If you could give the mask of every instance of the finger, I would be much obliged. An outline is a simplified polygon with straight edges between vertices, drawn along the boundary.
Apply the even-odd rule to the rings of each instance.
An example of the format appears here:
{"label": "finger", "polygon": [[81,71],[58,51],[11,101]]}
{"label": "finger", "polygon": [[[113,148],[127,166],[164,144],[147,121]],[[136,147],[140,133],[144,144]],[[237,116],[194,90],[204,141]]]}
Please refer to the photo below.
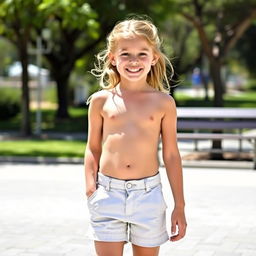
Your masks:
{"label": "finger", "polygon": [[176,232],[177,228],[176,222],[172,222],[171,231],[171,233],[173,236]]}
{"label": "finger", "polygon": [[176,234],[178,235],[172,236],[170,240],[173,242],[175,242],[183,238],[179,235],[181,234]]}
{"label": "finger", "polygon": [[186,225],[182,225],[181,227],[181,224],[179,230],[178,234],[177,234],[173,236],[172,236],[170,240],[173,242],[177,241],[181,239],[185,236],[186,232]]}
{"label": "finger", "polygon": [[173,242],[177,241],[183,238],[185,235],[184,233],[179,233],[176,235],[172,236],[170,240]]}

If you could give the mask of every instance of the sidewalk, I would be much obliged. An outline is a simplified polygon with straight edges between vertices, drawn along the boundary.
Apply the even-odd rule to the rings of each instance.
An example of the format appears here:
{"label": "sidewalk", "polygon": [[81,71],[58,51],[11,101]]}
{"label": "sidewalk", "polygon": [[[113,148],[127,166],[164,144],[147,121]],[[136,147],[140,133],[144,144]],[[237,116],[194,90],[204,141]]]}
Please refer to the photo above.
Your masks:
{"label": "sidewalk", "polygon": [[[94,256],[92,242],[87,240],[85,235],[88,225],[88,216],[84,191],[84,177],[82,165],[50,165],[20,164],[0,164],[0,200],[1,204],[0,217],[0,256]],[[256,220],[255,216],[256,208],[256,171],[242,169],[184,168],[184,176],[188,230],[186,238],[179,242],[173,243],[166,243],[161,247],[160,256],[256,256]],[[160,168],[163,184],[165,197],[169,207],[167,220],[169,220],[172,203],[170,192],[164,170]],[[131,245],[125,245],[125,256],[131,256]]]}

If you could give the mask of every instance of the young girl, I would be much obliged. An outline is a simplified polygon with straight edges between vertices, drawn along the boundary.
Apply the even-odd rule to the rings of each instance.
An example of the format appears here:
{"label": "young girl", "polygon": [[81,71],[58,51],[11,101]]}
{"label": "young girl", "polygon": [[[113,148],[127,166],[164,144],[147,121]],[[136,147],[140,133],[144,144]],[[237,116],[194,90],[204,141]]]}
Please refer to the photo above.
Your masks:
{"label": "young girl", "polygon": [[[118,23],[107,38],[107,49],[98,55],[99,64],[92,72],[100,78],[100,85],[104,89],[93,94],[90,100],[88,141],[85,156],[86,193],[90,217],[90,227],[92,236],[95,242],[95,248],[98,256],[122,256],[124,243],[131,240],[134,256],[158,256],[160,245],[169,240],[176,241],[184,237],[186,229],[186,221],[184,211],[183,183],[181,161],[176,140],[176,109],[174,100],[166,93],[162,82],[168,83],[166,72],[166,64],[172,65],[160,50],[160,42],[156,28],[149,20],[130,19]],[[172,237],[168,237],[165,218],[166,204],[164,200],[160,181],[158,157],[158,146],[160,135],[162,140],[163,150],[163,158],[169,182],[171,186],[175,204],[171,219],[171,229]]]}

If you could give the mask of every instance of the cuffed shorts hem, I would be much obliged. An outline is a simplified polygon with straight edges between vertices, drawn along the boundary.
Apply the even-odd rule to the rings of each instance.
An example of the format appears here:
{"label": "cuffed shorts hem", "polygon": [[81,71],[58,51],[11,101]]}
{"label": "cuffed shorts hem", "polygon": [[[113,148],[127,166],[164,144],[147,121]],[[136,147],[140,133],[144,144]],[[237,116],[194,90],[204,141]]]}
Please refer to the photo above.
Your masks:
{"label": "cuffed shorts hem", "polygon": [[87,235],[88,239],[96,241],[109,242],[128,242],[128,241],[127,237],[123,234],[112,234],[108,232],[108,233],[101,232],[96,234],[97,233],[90,233],[90,231]]}
{"label": "cuffed shorts hem", "polygon": [[145,247],[156,247],[160,246],[169,240],[169,237],[166,231],[165,233],[160,236],[156,236],[158,237],[148,239],[144,237],[140,237],[136,236],[133,235],[130,240],[131,243],[138,246]]}

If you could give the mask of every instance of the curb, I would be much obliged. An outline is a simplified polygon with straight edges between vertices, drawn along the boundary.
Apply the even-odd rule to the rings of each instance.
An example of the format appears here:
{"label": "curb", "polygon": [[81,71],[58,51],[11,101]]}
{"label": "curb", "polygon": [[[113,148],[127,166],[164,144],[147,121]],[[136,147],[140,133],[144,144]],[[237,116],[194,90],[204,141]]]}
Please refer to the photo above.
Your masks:
{"label": "curb", "polygon": [[31,157],[13,156],[0,156],[0,163],[20,163],[47,164],[83,164],[85,159],[76,157],[71,158],[67,157],[44,157],[40,156],[36,157]]}
{"label": "curb", "polygon": [[220,160],[222,161],[214,160],[182,160],[182,165],[183,167],[202,168],[213,168],[232,169],[245,169],[254,170],[253,167],[254,167],[254,163],[249,161],[230,161]]}

